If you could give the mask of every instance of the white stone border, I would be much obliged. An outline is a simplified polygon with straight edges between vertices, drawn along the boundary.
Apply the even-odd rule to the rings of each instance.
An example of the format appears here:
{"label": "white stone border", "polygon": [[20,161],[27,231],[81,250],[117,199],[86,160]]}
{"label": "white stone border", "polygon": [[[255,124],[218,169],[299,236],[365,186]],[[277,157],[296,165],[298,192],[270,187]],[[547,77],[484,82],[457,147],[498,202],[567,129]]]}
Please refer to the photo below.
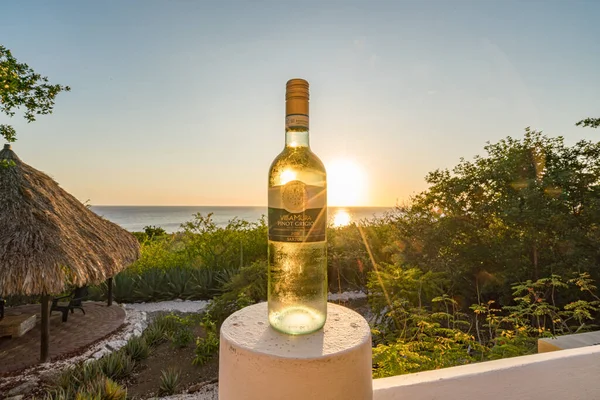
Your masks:
{"label": "white stone border", "polygon": [[58,375],[69,366],[74,365],[82,361],[87,362],[101,358],[104,355],[117,350],[124,346],[132,336],[140,336],[147,326],[147,317],[145,312],[141,312],[134,309],[127,309],[114,303],[113,307],[121,307],[125,312],[124,327],[117,332],[99,342],[96,343],[79,355],[66,359],[35,365],[23,371],[17,376],[12,376],[0,378],[0,393],[4,392],[3,388],[20,383],[6,393],[7,397],[23,394],[37,387],[42,379]]}

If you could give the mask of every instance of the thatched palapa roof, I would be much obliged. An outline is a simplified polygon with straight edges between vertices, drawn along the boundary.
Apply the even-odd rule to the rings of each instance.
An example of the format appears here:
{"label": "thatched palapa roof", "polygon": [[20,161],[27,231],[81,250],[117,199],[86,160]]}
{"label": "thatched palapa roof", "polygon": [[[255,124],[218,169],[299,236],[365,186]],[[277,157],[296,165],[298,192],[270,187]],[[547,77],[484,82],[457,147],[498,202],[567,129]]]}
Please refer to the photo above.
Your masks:
{"label": "thatched palapa roof", "polygon": [[63,292],[69,284],[80,286],[99,283],[116,274],[134,262],[139,257],[139,244],[132,235],[117,225],[97,215],[60,187],[52,178],[22,162],[11,149],[8,144],[0,152],[0,160],[11,160],[15,165],[7,167],[0,166],[0,296],[19,294],[54,294]]}

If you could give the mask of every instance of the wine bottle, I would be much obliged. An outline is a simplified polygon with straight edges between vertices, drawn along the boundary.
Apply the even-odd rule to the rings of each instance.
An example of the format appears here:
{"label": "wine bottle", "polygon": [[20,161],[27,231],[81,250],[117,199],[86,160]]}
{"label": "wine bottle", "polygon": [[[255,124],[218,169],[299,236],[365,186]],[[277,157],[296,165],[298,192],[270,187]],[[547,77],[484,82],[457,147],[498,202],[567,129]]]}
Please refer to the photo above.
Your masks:
{"label": "wine bottle", "polygon": [[269,170],[268,187],[268,256],[269,263],[268,280],[268,315],[271,326],[280,332],[295,335],[312,333],[322,328],[325,323],[327,312],[327,244],[326,240],[327,202],[326,172],[323,163],[309,148],[309,83],[302,79],[291,79],[286,84],[285,148],[274,160]]}

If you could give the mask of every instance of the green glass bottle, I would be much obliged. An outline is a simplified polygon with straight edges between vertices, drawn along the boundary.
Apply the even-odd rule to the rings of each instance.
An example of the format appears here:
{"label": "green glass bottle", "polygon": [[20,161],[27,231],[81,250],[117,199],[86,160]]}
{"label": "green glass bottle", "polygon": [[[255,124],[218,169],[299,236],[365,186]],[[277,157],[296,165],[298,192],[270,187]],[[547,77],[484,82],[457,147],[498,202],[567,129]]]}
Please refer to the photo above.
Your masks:
{"label": "green glass bottle", "polygon": [[327,202],[326,172],[323,164],[309,147],[309,101],[308,82],[302,79],[291,79],[286,86],[286,108],[285,147],[273,162],[269,170],[268,189],[269,266],[268,303],[269,321],[272,327],[281,332],[296,335],[312,333],[322,328],[325,323],[327,312],[327,244],[326,240]]}

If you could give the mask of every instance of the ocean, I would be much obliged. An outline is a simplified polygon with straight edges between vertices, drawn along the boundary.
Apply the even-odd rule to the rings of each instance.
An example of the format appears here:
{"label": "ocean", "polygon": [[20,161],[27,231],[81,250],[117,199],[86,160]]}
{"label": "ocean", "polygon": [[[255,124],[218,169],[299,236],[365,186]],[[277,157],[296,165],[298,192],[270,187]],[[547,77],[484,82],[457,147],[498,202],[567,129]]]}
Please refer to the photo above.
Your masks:
{"label": "ocean", "polygon": [[[236,217],[251,222],[257,221],[264,215],[266,219],[267,207],[206,206],[92,206],[91,209],[97,214],[119,225],[129,231],[143,231],[145,226],[155,226],[160,227],[171,233],[179,231],[182,223],[192,220],[194,214],[199,213],[206,215],[213,212],[212,220],[219,226],[224,226],[232,219]],[[373,219],[393,210],[391,207],[328,207],[328,222],[334,226],[342,226],[354,222]]]}

